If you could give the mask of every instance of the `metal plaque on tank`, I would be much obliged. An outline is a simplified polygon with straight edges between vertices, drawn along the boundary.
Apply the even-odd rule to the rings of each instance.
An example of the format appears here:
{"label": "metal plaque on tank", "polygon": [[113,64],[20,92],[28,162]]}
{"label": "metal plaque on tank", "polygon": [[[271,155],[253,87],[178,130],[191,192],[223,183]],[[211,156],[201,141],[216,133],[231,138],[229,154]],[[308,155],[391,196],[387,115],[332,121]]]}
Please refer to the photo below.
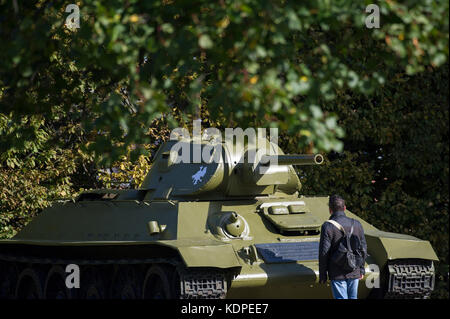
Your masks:
{"label": "metal plaque on tank", "polygon": [[302,242],[280,243],[257,244],[255,245],[264,262],[269,263],[281,263],[301,261],[312,260],[317,260],[318,258],[319,242],[315,241],[316,242]]}

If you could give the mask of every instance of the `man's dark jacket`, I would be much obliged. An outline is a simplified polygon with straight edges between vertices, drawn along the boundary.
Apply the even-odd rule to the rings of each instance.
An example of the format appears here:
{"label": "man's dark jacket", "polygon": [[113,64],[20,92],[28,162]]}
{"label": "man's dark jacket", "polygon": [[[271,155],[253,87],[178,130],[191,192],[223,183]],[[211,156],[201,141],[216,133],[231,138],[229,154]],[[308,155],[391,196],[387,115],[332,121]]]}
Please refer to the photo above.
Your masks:
{"label": "man's dark jacket", "polygon": [[[364,265],[360,268],[358,268],[351,272],[344,271],[337,265],[333,263],[330,257],[337,248],[344,233],[334,225],[328,222],[326,222],[322,225],[319,249],[319,278],[320,282],[325,282],[327,279],[327,275],[330,280],[356,279],[365,274]],[[342,225],[346,232],[349,234],[351,228],[352,220],[354,221],[353,228],[353,235],[359,238],[363,248],[364,260],[367,254],[367,247],[363,229],[359,221],[348,218],[342,210],[338,212],[334,212],[329,219],[331,219]]]}

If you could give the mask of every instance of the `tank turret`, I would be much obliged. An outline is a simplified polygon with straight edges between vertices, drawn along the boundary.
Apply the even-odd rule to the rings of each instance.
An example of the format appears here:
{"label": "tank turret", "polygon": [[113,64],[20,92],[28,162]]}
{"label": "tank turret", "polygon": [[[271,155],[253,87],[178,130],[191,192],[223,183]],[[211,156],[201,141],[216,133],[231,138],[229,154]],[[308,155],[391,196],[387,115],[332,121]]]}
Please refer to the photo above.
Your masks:
{"label": "tank turret", "polygon": [[217,143],[186,139],[168,141],[161,146],[155,157],[154,163],[140,189],[147,190],[147,199],[166,199],[184,197],[196,197],[221,198],[232,196],[248,197],[273,195],[277,192],[288,194],[293,194],[301,189],[301,183],[292,165],[319,165],[323,163],[323,157],[319,154],[314,155],[306,154],[285,155],[277,145],[266,140],[251,144],[240,144],[235,141],[228,141]]}

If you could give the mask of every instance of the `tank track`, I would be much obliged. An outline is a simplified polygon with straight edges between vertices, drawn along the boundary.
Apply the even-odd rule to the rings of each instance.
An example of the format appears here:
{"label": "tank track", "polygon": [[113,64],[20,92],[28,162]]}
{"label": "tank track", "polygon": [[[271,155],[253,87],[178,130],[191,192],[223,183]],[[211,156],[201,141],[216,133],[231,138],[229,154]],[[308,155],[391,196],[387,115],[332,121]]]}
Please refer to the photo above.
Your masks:
{"label": "tank track", "polygon": [[226,297],[227,287],[227,283],[225,273],[219,271],[209,272],[200,272],[195,270],[193,271],[187,271],[182,274],[180,283],[181,285],[181,299],[223,299]]}
{"label": "tank track", "polygon": [[[173,295],[174,299],[225,299],[228,285],[227,280],[231,274],[224,270],[220,270],[208,268],[188,269],[178,258],[163,258],[131,259],[100,259],[96,260],[74,259],[70,260],[66,259],[52,258],[37,258],[22,256],[15,256],[0,254],[0,266],[9,266],[18,269],[32,265],[33,267],[75,264],[81,266],[94,266],[135,265],[135,266],[144,265],[148,266],[153,265],[167,265],[176,270],[169,275],[174,278],[176,273],[179,280],[178,284],[176,283]],[[0,290],[0,299],[2,297]]]}
{"label": "tank track", "polygon": [[435,275],[434,268],[432,261],[412,259],[401,259],[401,260],[388,261],[388,275],[387,290],[384,298],[389,299],[425,299],[429,298],[434,288]]}

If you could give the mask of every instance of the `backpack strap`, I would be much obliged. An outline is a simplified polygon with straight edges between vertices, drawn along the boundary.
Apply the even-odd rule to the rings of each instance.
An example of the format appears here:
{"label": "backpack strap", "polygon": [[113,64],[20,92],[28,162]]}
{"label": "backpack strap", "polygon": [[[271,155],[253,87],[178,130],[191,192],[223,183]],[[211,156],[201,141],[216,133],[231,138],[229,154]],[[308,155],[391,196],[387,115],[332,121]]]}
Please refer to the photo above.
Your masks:
{"label": "backpack strap", "polygon": [[328,222],[332,224],[337,228],[343,232],[345,236],[346,232],[342,225],[337,222],[334,220],[326,220],[326,222]]}
{"label": "backpack strap", "polygon": [[328,222],[332,224],[340,230],[341,230],[346,238],[347,246],[347,250],[348,248],[351,252],[353,251],[350,242],[350,237],[352,236],[354,227],[354,219],[352,219],[352,223],[350,233],[348,236],[342,225],[337,222],[334,220],[326,220],[326,222]]}
{"label": "backpack strap", "polygon": [[354,225],[354,219],[352,219],[351,229],[350,233],[347,237],[347,248],[352,252],[353,252],[350,241],[350,239],[353,233]]}
{"label": "backpack strap", "polygon": [[351,229],[349,237],[351,237],[353,233],[354,225],[354,221],[356,220],[352,219],[351,218],[352,222],[351,225]]}

